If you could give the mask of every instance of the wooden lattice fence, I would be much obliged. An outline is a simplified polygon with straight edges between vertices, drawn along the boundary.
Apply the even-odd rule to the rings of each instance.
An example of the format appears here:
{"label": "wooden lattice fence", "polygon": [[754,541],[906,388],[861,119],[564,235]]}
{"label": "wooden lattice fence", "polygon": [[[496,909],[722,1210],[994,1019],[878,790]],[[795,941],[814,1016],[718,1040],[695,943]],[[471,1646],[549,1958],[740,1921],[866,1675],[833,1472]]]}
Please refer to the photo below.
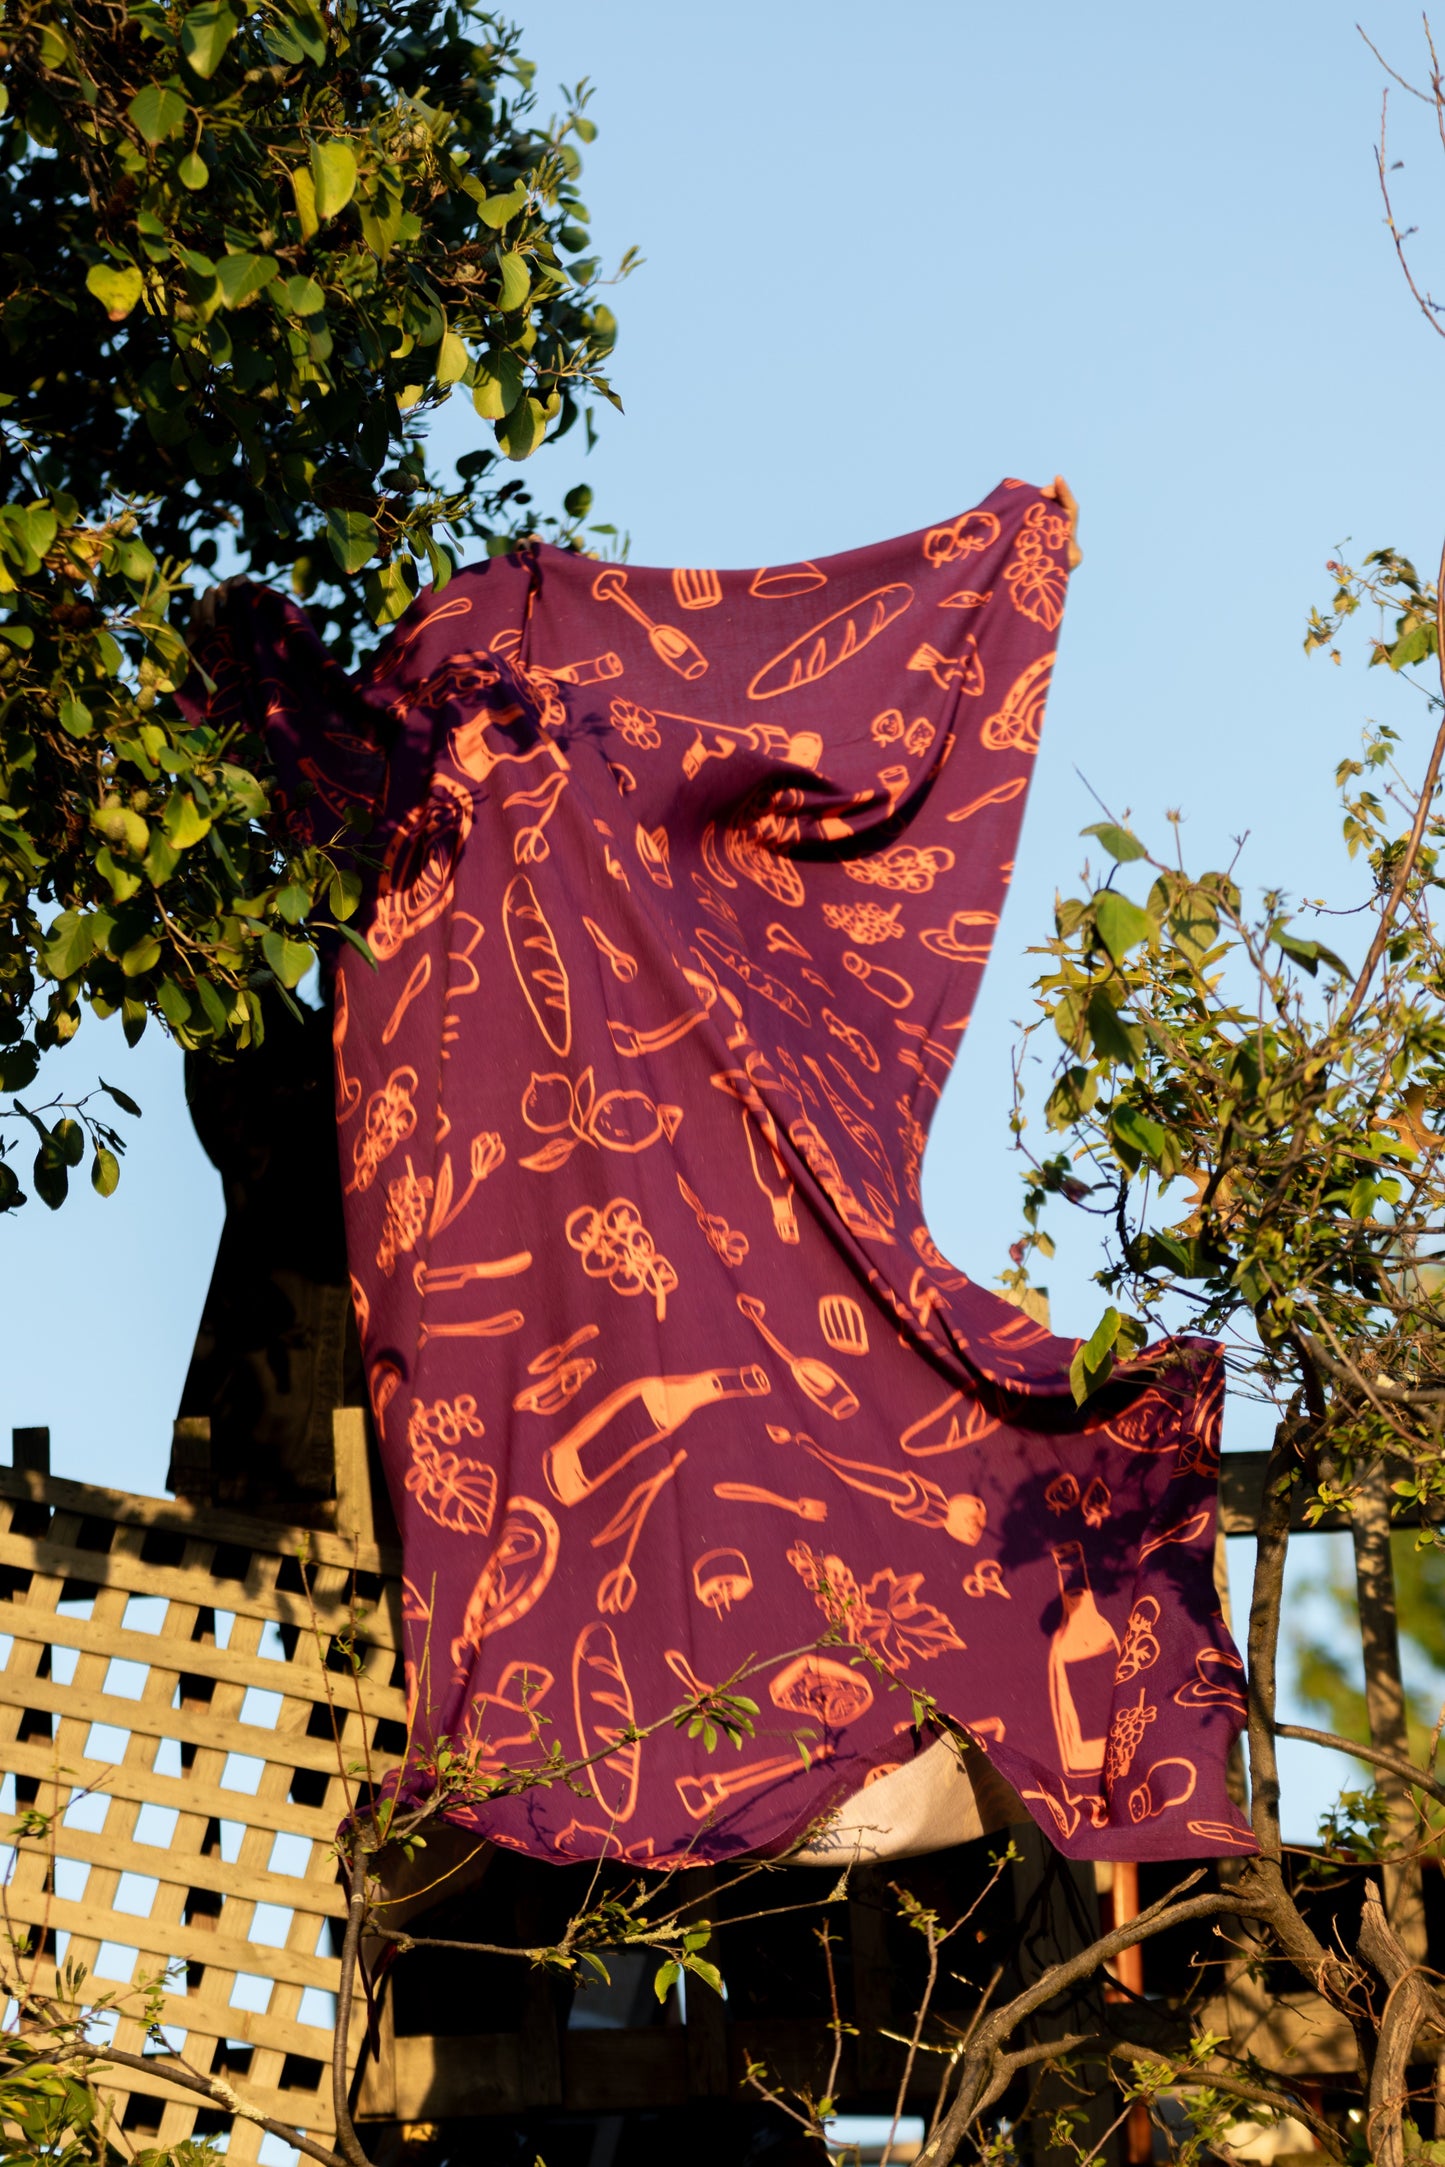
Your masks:
{"label": "wooden lattice fence", "polygon": [[[118,1996],[114,2046],[139,2055],[163,2041],[234,2094],[236,2119],[153,2073],[115,2072],[104,2087],[132,2138],[167,2143],[224,2126],[231,2160],[258,2159],[261,2113],[325,2140],[333,2131],[329,2071],[343,1901],[332,1843],[363,1769],[374,1778],[393,1765],[404,1743],[398,1557],[373,1541],[363,1418],[337,1415],[338,1533],[282,1526],[208,1506],[138,1496],[50,1477],[40,1433],[16,1432],[16,1467],[0,1469],[0,1957],[36,1993]],[[382,1996],[377,2054],[361,2055],[361,2010],[347,2045],[360,2119],[413,2126],[554,2108],[589,2115],[738,2095],[744,2067],[757,2055],[793,2082],[812,2081],[833,2040],[817,2017],[756,2022],[707,1994],[690,1998],[685,2024],[595,2032],[571,2028],[544,1976],[520,1971],[505,2030],[400,2034],[390,1996]],[[898,2012],[883,1931],[887,1906],[869,1896],[870,1869],[855,1878],[845,1930],[859,2032],[845,2052],[841,2089],[866,2104],[893,2093]],[[1350,2043],[1340,2016],[1312,1994],[1262,2001],[1238,1985],[1206,2009],[1207,2022],[1270,2065],[1328,2078],[1350,2067]],[[1220,1506],[1223,1531],[1249,1534],[1257,1522],[1265,1455],[1227,1458]],[[1112,1894],[1114,1924],[1135,1913],[1137,1876]],[[160,2033],[147,2025],[148,1982]]]}
{"label": "wooden lattice fence", "polygon": [[[383,1773],[404,1743],[397,1560],[358,1535],[304,1530],[63,1480],[24,1464],[0,1475],[0,1849],[5,1969],[41,1994],[74,1993],[74,1967],[91,1974],[81,1996],[118,1995],[115,2047],[140,2055],[160,2047],[145,2018],[145,1981],[157,1983],[159,2031],[193,2068],[222,2079],[240,2102],[228,2156],[255,2161],[263,2137],[247,2108],[324,2137],[330,2133],[331,2006],[339,1981],[339,1921],[345,1910],[332,1843],[357,1783],[344,1769]],[[169,2144],[227,2119],[157,2073],[115,2072],[106,2087],[126,2131]]]}

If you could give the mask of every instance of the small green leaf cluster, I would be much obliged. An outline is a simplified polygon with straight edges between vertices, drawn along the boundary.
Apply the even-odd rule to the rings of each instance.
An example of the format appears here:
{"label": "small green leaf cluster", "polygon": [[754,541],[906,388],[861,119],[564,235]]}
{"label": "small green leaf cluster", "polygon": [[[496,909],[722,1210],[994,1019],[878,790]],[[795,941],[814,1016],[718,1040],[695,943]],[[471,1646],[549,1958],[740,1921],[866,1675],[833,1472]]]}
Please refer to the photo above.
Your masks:
{"label": "small green leaf cluster", "polygon": [[[57,2026],[49,2037],[42,2031],[31,2039],[10,2031],[0,2038],[0,2167],[93,2167],[94,2161],[108,2157],[107,2112],[96,2091],[94,2077],[104,2058],[84,2048],[78,2031]],[[147,2149],[131,2155],[136,2167],[223,2167],[223,2155],[207,2145],[188,2140],[178,2145]]]}
{"label": "small green leaf cluster", "polygon": [[[1445,945],[1434,911],[1445,822],[1396,764],[1397,734],[1377,725],[1339,770],[1345,841],[1370,882],[1364,900],[1352,899],[1371,956],[1358,972],[1302,922],[1302,908],[1267,890],[1247,908],[1232,869],[1196,875],[1154,856],[1126,824],[1105,820],[1086,830],[1110,864],[1060,902],[1037,989],[1039,1023],[1057,1042],[1043,1121],[1067,1148],[1030,1161],[1015,1280],[1025,1279],[1027,1258],[1052,1253],[1043,1216],[1060,1195],[1105,1222],[1107,1310],[1074,1359],[1073,1390],[1082,1402],[1142,1347],[1148,1326],[1166,1312],[1226,1338],[1235,1369],[1283,1409],[1298,1392],[1309,1409],[1318,1476],[1348,1497],[1355,1467],[1380,1451],[1394,1458],[1397,1494],[1436,1519],[1445,1481],[1437,1412],[1445,1393]],[[1313,645],[1324,647],[1364,598],[1396,614],[1391,637],[1374,642],[1370,657],[1403,672],[1434,653],[1436,595],[1395,552],[1376,552],[1363,577],[1344,573],[1332,612],[1315,614]],[[1421,685],[1437,724],[1445,711],[1439,693]],[[1021,1088],[1014,1131],[1028,1127]]]}
{"label": "small green leaf cluster", "polygon": [[[591,493],[573,489],[560,519],[539,523],[513,464],[613,399],[601,365],[615,338],[578,190],[579,146],[595,134],[580,84],[560,118],[538,126],[517,31],[466,0],[436,9],[420,0],[206,0],[188,7],[154,0],[17,0],[0,27],[0,201],[8,273],[0,306],[0,1093],[27,1090],[43,1052],[74,1037],[84,1011],[120,1016],[132,1044],[153,1016],[186,1047],[230,1054],[260,1038],[264,994],[294,989],[315,962],[317,924],[344,926],[359,902],[365,820],[339,824],[333,848],[296,848],[273,814],[266,746],[252,727],[195,725],[180,710],[191,608],[217,569],[289,578],[344,661],[406,607],[426,577],[444,586],[467,535],[495,549],[543,525],[575,547]],[[428,467],[427,422],[456,390],[471,396],[488,442],[459,461],[465,494],[443,489]],[[35,1183],[47,1203],[63,1194],[68,1130]],[[21,1200],[0,1145],[0,1211]]]}
{"label": "small green leaf cluster", "polygon": [[696,1976],[721,1997],[723,1990],[723,1978],[717,1966],[701,1954],[712,1939],[711,1924],[703,1923],[683,1934],[679,1954],[659,1965],[653,1980],[654,1992],[659,2002],[664,2002],[669,1992],[685,1972]]}
{"label": "small green leaf cluster", "polygon": [[720,1734],[739,1750],[754,1734],[759,1705],[747,1696],[714,1689],[685,1704],[672,1717],[674,1728],[686,1730],[689,1738],[702,1737],[706,1753],[714,1752]]}

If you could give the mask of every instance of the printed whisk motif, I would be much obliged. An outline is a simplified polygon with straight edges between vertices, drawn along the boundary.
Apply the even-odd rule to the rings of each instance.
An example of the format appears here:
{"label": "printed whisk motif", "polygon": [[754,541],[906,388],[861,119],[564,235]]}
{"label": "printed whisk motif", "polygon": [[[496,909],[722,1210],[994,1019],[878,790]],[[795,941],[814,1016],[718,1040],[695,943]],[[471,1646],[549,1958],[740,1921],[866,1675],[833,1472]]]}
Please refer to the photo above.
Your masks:
{"label": "printed whisk motif", "polygon": [[[208,660],[220,711],[243,699],[262,707],[294,821],[329,840],[346,805],[371,807],[376,864],[361,919],[379,968],[344,952],[334,974],[338,1115],[356,1303],[388,1476],[404,1536],[418,1768],[442,1738],[484,1775],[560,1753],[588,1764],[576,1781],[483,1801],[463,1817],[497,1841],[549,1858],[616,1855],[644,1866],[780,1849],[923,1748],[911,1688],[971,1734],[1062,1850],[1104,1858],[1208,1856],[1254,1848],[1223,1779],[1244,1696],[1212,1582],[1221,1368],[1200,1341],[1153,1348],[1103,1406],[1075,1411],[1067,1383],[1074,1350],[947,1264],[924,1225],[918,1183],[925,1137],[993,940],[1038,740],[1067,579],[1065,518],[1038,490],[1013,481],[944,526],[825,560],[736,572],[603,566],[541,545],[464,573],[422,598],[356,681],[326,663],[302,612],[261,590],[233,591]],[[729,1680],[761,1709],[743,1751],[708,1750],[670,1711]]]}

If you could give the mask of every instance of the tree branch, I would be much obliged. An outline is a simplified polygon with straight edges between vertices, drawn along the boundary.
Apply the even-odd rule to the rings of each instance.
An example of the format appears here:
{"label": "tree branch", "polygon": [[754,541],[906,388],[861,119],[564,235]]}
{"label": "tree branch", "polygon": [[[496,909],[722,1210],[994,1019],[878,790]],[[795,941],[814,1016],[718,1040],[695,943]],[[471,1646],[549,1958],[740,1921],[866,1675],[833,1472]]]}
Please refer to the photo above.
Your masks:
{"label": "tree branch", "polygon": [[77,2055],[101,2067],[114,2065],[154,2076],[158,2074],[182,2089],[196,2093],[240,2119],[251,2121],[259,2128],[284,2140],[303,2154],[322,2163],[322,2167],[343,2167],[341,2156],[313,2140],[294,2126],[265,2116],[247,2105],[223,2079],[204,2076],[166,2058],[137,2055],[110,2047],[81,2045],[75,2050]]}
{"label": "tree branch", "polygon": [[1445,1785],[1404,1758],[1334,1733],[1305,1726],[1275,1723],[1275,1735],[1317,1744],[1386,1770],[1398,1776],[1413,1788],[1423,1791],[1440,1803],[1445,1805]]}
{"label": "tree branch", "polygon": [[[1349,1030],[1389,939],[1392,923],[1416,864],[1428,821],[1445,747],[1445,710],[1430,753],[1411,832],[1363,966],[1337,1023],[1338,1031]],[[1436,611],[1437,663],[1445,700],[1445,548],[1443,548],[1437,578]]]}

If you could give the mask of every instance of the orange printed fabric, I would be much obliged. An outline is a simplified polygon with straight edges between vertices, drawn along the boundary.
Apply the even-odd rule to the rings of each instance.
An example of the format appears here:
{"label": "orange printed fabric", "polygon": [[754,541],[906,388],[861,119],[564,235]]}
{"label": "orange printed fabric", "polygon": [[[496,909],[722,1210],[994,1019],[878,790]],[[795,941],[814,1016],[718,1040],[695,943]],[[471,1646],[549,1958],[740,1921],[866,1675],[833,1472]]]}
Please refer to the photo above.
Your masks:
{"label": "orange printed fabric", "polygon": [[[910,1763],[946,1729],[975,1740],[1062,1851],[1100,1858],[1211,1856],[1253,1848],[1223,1773],[1244,1709],[1242,1670],[1212,1583],[1221,1374],[1216,1350],[1198,1340],[1157,1346],[1098,1404],[1076,1411],[1067,1378],[1077,1341],[1054,1338],[939,1254],[918,1191],[926,1136],[993,940],[1037,747],[1067,582],[1065,519],[1035,488],[1008,482],[977,508],[919,534],[817,561],[730,571],[608,566],[541,545],[466,571],[423,596],[355,679],[327,662],[303,613],[262,590],[236,590],[220,612],[213,711],[260,705],[298,831],[332,840],[349,809],[370,814],[362,925],[377,967],[343,949],[333,975],[339,1141],[355,1296],[383,1457],[404,1540],[414,1795],[444,1780],[450,1818],[549,1860],[607,1855],[650,1866],[787,1850],[867,1784]],[[735,1734],[718,1725],[719,1695],[757,1704]]]}

